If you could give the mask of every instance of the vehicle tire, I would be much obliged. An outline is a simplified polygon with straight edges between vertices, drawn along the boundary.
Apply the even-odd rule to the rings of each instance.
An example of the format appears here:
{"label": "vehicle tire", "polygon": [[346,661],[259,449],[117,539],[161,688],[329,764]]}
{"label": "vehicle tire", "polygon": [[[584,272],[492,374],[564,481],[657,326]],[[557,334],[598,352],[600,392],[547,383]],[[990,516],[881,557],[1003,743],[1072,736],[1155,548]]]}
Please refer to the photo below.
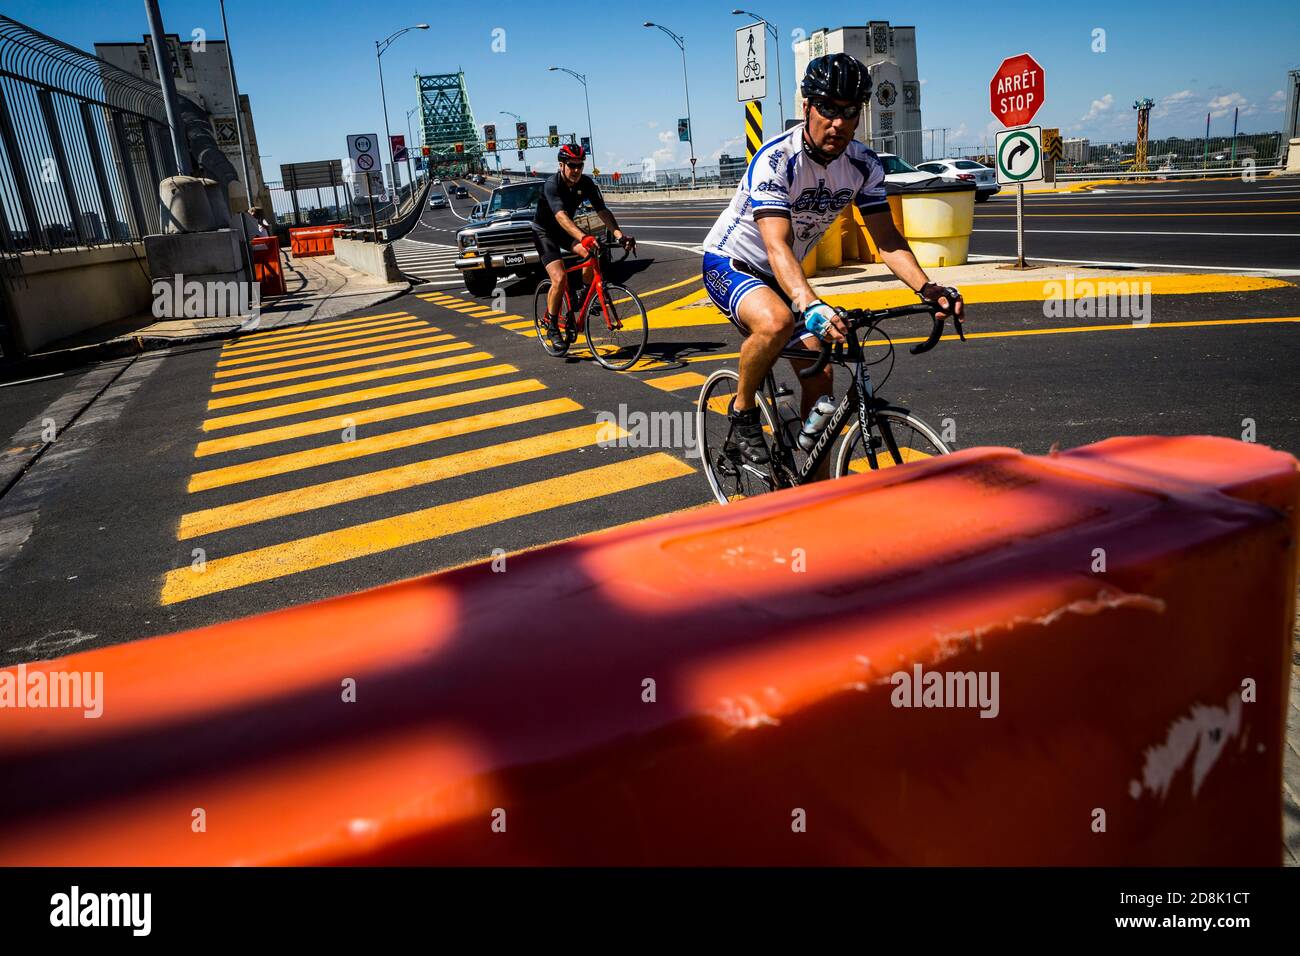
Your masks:
{"label": "vehicle tire", "polygon": [[[903,409],[888,407],[876,411],[876,461],[875,470],[879,470],[936,456],[950,454],[951,450],[931,426]],[[871,462],[860,440],[860,423],[855,419],[842,439],[834,461],[833,477],[839,478],[851,473],[872,470]]]}
{"label": "vehicle tire", "polygon": [[975,202],[985,202],[991,197],[992,193],[986,192],[976,192]]}
{"label": "vehicle tire", "polygon": [[[709,487],[717,500],[723,504],[775,490],[776,483],[768,466],[765,475],[756,474],[756,466],[740,466],[736,456],[725,453],[725,446],[730,430],[728,414],[739,383],[738,373],[732,369],[720,369],[711,374],[702,387],[697,404],[695,427],[695,452],[700,458]],[[770,436],[774,430],[770,407],[760,395],[758,403],[765,430]]]}
{"label": "vehicle tire", "polygon": [[600,303],[594,296],[591,301],[585,323],[586,341],[593,355],[602,366],[614,371],[624,371],[632,367],[641,357],[648,341],[648,322],[646,310],[636,294],[621,286],[606,283],[603,289],[608,302],[609,316],[620,328],[610,329]]}
{"label": "vehicle tire", "polygon": [[556,357],[562,356],[569,350],[569,342],[567,337],[563,338],[558,345],[553,343],[543,324],[543,316],[546,308],[547,296],[552,284],[550,278],[544,278],[538,285],[535,292],[534,307],[534,324],[535,332],[544,350],[550,355]]}
{"label": "vehicle tire", "polygon": [[491,270],[482,269],[480,270],[468,270],[463,273],[463,278],[467,291],[472,295],[479,298],[490,297],[496,285],[496,276]]}

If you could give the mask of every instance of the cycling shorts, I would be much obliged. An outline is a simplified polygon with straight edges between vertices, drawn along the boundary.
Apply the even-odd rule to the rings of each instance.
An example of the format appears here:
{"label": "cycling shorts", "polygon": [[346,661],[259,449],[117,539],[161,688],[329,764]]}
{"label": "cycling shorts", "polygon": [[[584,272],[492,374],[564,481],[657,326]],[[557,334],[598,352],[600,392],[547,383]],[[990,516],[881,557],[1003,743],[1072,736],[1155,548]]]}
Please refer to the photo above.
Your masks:
{"label": "cycling shorts", "polygon": [[795,321],[791,341],[811,334],[804,324],[801,314],[794,312],[791,301],[775,277],[761,271],[738,259],[707,252],[703,255],[702,272],[703,284],[715,306],[746,336],[750,333],[738,317],[741,303],[747,295],[759,288],[765,286],[775,292],[794,314]]}

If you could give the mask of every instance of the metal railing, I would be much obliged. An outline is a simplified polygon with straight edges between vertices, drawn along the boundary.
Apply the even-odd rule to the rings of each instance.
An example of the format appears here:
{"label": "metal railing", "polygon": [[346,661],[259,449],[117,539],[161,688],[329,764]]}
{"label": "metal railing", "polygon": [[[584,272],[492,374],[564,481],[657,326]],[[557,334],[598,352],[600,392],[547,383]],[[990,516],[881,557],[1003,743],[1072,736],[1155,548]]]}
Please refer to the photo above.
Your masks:
{"label": "metal railing", "polygon": [[6,257],[25,252],[136,241],[161,229],[157,184],[176,170],[162,97],[156,86],[84,52],[0,15],[0,250]]}

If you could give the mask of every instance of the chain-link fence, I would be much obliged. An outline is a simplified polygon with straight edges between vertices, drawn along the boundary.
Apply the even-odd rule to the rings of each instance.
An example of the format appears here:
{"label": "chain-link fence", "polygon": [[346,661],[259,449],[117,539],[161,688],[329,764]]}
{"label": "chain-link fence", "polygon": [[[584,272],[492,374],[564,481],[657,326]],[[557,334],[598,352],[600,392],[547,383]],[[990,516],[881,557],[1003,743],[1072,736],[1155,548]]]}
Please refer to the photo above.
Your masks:
{"label": "chain-link fence", "polygon": [[[1252,166],[1259,170],[1280,166],[1285,145],[1281,132],[1268,133],[1186,138],[1176,137],[1152,138],[1147,142],[1147,171],[1154,172],[1237,171]],[[1074,140],[1066,142],[1066,157],[1056,165],[1058,173],[1091,175],[1135,173],[1136,142],[1100,143]]]}
{"label": "chain-link fence", "polygon": [[133,241],[161,229],[157,183],[177,171],[160,92],[151,84],[88,54],[0,15],[0,250],[6,256],[35,251]]}

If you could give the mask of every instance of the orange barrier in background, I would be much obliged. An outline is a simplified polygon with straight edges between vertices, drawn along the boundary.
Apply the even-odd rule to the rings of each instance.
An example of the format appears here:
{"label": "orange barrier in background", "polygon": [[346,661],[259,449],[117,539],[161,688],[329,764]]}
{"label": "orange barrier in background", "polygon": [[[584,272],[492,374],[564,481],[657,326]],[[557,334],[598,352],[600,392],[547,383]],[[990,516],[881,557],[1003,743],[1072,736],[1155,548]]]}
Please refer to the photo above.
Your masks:
{"label": "orange barrier in background", "polygon": [[334,254],[333,239],[336,225],[293,228],[289,230],[292,256],[296,258]]}
{"label": "orange barrier in background", "polygon": [[282,264],[280,257],[280,245],[277,236],[251,238],[254,278],[260,283],[260,293],[262,297],[283,295],[286,291]]}
{"label": "orange barrier in background", "polygon": [[[29,666],[27,672],[103,672],[103,716],[65,710],[0,710],[0,863],[7,865],[401,863],[710,864],[1278,864],[1281,847],[1281,771],[1296,574],[1298,471],[1290,455],[1222,438],[1121,438],[1046,458],[986,448],[653,521],[510,557],[502,574],[488,563],[263,616]],[[971,673],[977,706],[927,707],[933,677]]]}

